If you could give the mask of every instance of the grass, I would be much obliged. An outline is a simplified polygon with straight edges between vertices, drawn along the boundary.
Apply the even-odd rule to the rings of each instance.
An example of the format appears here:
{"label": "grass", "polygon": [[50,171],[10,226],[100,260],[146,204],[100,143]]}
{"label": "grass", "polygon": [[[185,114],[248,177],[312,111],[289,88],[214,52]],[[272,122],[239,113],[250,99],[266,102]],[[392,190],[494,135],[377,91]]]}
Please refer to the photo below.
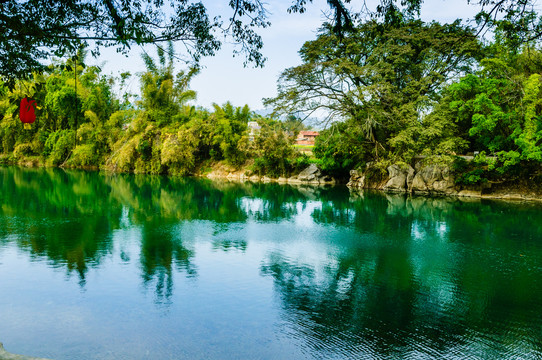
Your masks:
{"label": "grass", "polygon": [[307,149],[312,150],[310,149],[314,148],[314,145],[302,145],[294,144],[293,146],[298,149]]}

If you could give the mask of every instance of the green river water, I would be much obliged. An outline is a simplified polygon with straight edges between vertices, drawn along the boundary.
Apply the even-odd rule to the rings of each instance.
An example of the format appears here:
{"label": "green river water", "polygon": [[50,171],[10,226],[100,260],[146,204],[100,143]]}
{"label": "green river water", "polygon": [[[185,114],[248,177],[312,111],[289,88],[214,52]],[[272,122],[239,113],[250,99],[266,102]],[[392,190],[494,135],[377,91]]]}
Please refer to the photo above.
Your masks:
{"label": "green river water", "polygon": [[542,359],[542,204],[416,197],[368,192],[352,195],[346,187],[312,188],[273,184],[231,183],[137,175],[115,175],[92,172],[0,167],[0,341],[12,353],[62,359]]}

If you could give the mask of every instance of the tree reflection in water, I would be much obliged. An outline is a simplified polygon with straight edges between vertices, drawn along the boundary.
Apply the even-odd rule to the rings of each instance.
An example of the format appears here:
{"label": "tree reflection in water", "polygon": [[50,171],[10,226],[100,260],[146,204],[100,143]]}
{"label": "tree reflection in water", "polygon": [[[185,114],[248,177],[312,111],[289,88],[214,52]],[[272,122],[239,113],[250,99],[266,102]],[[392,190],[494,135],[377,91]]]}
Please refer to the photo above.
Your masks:
{"label": "tree reflection in water", "polygon": [[[105,256],[110,252],[112,247],[110,234],[112,229],[118,228],[121,211],[120,203],[113,202],[107,196],[110,192],[110,187],[102,181],[96,181],[95,174],[77,171],[68,172],[57,169],[36,169],[0,168],[0,174],[2,189],[0,196],[2,205],[0,212],[0,240],[14,239],[20,248],[29,251],[33,257],[46,258],[58,267],[65,266],[69,273],[76,271],[80,279],[80,284],[84,285],[88,267],[97,267]],[[106,194],[100,196],[95,194]]]}
{"label": "tree reflection in water", "polygon": [[[193,251],[185,246],[178,224],[188,221],[209,221],[224,232],[233,224],[246,222],[249,217],[261,221],[278,221],[295,216],[297,208],[288,205],[304,202],[304,196],[293,188],[275,185],[226,183],[154,176],[120,174],[106,175],[90,172],[55,169],[28,169],[9,167],[0,169],[2,207],[0,211],[0,242],[16,241],[19,247],[31,253],[34,257],[45,258],[56,267],[65,267],[68,273],[76,272],[83,287],[89,267],[97,268],[103,260],[113,249],[112,239],[115,231],[127,227],[136,228],[141,236],[140,260],[143,280],[145,287],[154,282],[157,301],[166,301],[172,294],[172,271],[180,271],[191,277],[196,276],[198,270],[192,265]],[[246,239],[235,240],[215,238],[213,246],[217,249],[246,251]],[[119,255],[124,262],[130,262],[130,256],[124,252]],[[261,204],[256,210],[249,207],[247,203],[252,201]]]}
{"label": "tree reflection in water", "polygon": [[[317,223],[350,226],[356,229],[358,239],[345,239],[341,251],[324,264],[308,263],[291,256],[287,251],[272,253],[260,268],[264,276],[271,276],[282,301],[291,331],[316,351],[334,354],[398,358],[427,356],[435,358],[459,358],[474,354],[482,358],[510,358],[524,353],[526,339],[534,339],[522,334],[536,334],[541,323],[528,321],[534,307],[540,309],[541,303],[534,294],[542,294],[541,267],[536,261],[542,254],[542,243],[531,239],[542,239],[542,213],[538,204],[533,205],[437,198],[414,197],[365,193],[364,197],[356,197],[349,201],[325,201],[311,214]],[[542,343],[538,339],[529,345],[534,359],[542,355]],[[517,225],[517,211],[525,222],[524,226]],[[333,344],[341,344],[340,350]]]}
{"label": "tree reflection in water", "polygon": [[[542,212],[539,204],[515,204],[492,201],[434,198],[371,193],[349,194],[346,188],[308,188],[266,184],[234,183],[123,174],[110,175],[88,172],[47,169],[0,168],[0,246],[14,244],[35,259],[43,260],[78,277],[81,286],[85,288],[89,269],[98,269],[115,250],[115,237],[124,232],[137,242],[138,259],[132,259],[129,251],[121,247],[119,257],[123,263],[137,263],[143,287],[154,292],[156,304],[169,306],[174,300],[174,280],[176,274],[197,280],[202,269],[198,269],[195,236],[207,236],[210,250],[225,256],[249,255],[251,247],[261,247],[260,274],[273,282],[288,335],[304,343],[312,354],[333,357],[371,356],[378,357],[449,357],[506,358],[521,357],[527,345],[533,358],[542,357],[539,317],[542,293]],[[318,251],[314,258],[298,256],[292,251],[299,237],[307,236]],[[276,242],[269,229],[278,229],[287,237]]]}

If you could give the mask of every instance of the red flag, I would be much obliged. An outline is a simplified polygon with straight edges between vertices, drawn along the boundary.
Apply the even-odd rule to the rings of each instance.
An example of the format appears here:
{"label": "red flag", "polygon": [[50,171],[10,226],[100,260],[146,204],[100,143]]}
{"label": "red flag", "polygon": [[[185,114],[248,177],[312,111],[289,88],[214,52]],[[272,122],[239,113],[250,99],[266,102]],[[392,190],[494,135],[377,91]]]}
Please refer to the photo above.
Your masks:
{"label": "red flag", "polygon": [[20,107],[20,119],[25,125],[25,129],[29,129],[30,127],[29,123],[30,124],[34,122],[36,118],[35,111],[36,106],[36,102],[35,100],[31,100],[26,97],[21,100]]}

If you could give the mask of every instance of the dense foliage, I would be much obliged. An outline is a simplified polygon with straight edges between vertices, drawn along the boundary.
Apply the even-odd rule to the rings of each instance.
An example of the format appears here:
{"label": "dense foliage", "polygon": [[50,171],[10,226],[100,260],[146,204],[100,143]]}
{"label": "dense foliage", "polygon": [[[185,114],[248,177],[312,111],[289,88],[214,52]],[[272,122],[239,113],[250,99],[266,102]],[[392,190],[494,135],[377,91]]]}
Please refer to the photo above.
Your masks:
{"label": "dense foliage", "polygon": [[[537,173],[542,161],[542,53],[536,41],[542,33],[538,17],[529,0],[511,1],[481,0],[476,28],[458,21],[447,24],[420,21],[419,14],[423,1],[382,0],[374,13],[351,13],[341,1],[328,1],[335,14],[333,23],[324,23],[316,39],[305,43],[300,51],[303,64],[285,70],[280,77],[277,96],[265,102],[286,119],[257,116],[246,107],[236,107],[229,103],[205,109],[190,105],[197,95],[188,86],[199,69],[193,67],[175,74],[173,47],[158,47],[157,60],[144,53],[146,71],[140,75],[141,91],[138,100],[130,103],[130,96],[114,93],[115,83],[124,82],[129,74],[122,74],[120,80],[103,75],[98,67],[85,67],[85,52],[71,43],[39,43],[77,51],[76,55],[63,61],[59,60],[28,77],[0,85],[0,160],[5,163],[27,162],[58,166],[103,168],[125,172],[188,175],[219,161],[238,168],[245,167],[260,175],[286,176],[312,162],[317,162],[323,170],[339,177],[347,177],[350,169],[369,163],[410,162],[419,155],[443,155],[478,154],[473,163],[455,162],[461,183],[477,183],[500,177],[525,178]],[[82,8],[81,17],[96,12],[105,18],[104,40],[123,45],[153,40],[137,22],[152,14],[128,0],[121,8],[109,8],[106,1],[95,6],[82,2],[68,3],[58,21],[72,18],[74,9]],[[293,137],[304,127],[299,115],[315,115],[324,120],[311,157],[299,154],[293,144]],[[254,26],[264,26],[265,16],[261,1],[231,1],[236,14],[231,20],[235,34],[236,17],[257,14]],[[26,97],[36,100],[38,121],[25,131],[17,118],[19,100]],[[115,16],[131,10],[143,11],[142,18],[132,23],[116,23]],[[13,13],[10,22],[22,21],[19,2],[8,1],[0,5]],[[259,40],[249,30],[236,33],[250,44],[257,45]],[[290,11],[304,12],[307,1],[294,1]],[[494,31],[491,41],[482,37],[484,28]],[[155,35],[154,40],[171,40],[173,36]],[[26,54],[32,62],[42,55],[30,52]],[[204,53],[217,47],[210,42],[209,48],[195,48]],[[20,56],[24,63],[26,55],[14,51],[10,56]],[[179,2],[179,6],[197,6],[189,2]],[[50,33],[51,40],[66,35]],[[257,134],[248,122],[257,122]],[[2,14],[0,25],[9,26]],[[69,28],[57,31],[77,32]]]}
{"label": "dense foliage", "polygon": [[322,112],[328,120],[345,119],[350,125],[349,129],[360,135],[363,140],[358,150],[370,157],[414,155],[422,145],[417,143],[421,117],[439,101],[441,90],[448,80],[469,69],[472,65],[478,52],[479,46],[471,30],[456,23],[449,25],[442,25],[435,22],[427,24],[420,21],[406,18],[393,25],[386,25],[373,20],[363,23],[345,34],[340,40],[330,27],[324,27],[317,39],[306,43],[300,51],[304,64],[288,69],[281,75],[278,98],[266,101],[279,111],[287,113],[301,110],[308,114]]}
{"label": "dense foliage", "polygon": [[493,41],[482,41],[474,29],[457,21],[451,24],[424,23],[409,12],[401,12],[396,7],[392,19],[384,17],[361,20],[338,36],[331,26],[324,24],[316,40],[307,42],[300,51],[303,64],[285,70],[280,77],[277,97],[265,101],[279,113],[286,114],[300,111],[320,116],[328,127],[317,140],[314,152],[324,169],[339,174],[366,163],[410,162],[418,155],[442,155],[479,154],[473,163],[463,164],[458,159],[457,172],[467,175],[459,178],[466,183],[475,183],[498,177],[528,177],[538,170],[542,161],[542,110],[541,97],[542,53],[534,42],[524,42],[519,49],[505,29],[497,28]]}
{"label": "dense foliage", "polygon": [[[221,46],[221,41],[229,41],[239,45],[234,52],[245,56],[245,64],[263,65],[265,58],[261,52],[263,45],[258,29],[270,26],[268,4],[261,0],[229,0],[224,8],[210,2],[194,0],[147,0],[141,1],[125,0],[121,1],[107,0],[92,1],[86,0],[1,0],[0,5],[0,77],[12,86],[17,78],[24,77],[28,78],[32,71],[43,70],[44,61],[53,55],[60,56],[74,53],[77,49],[91,45],[93,54],[98,54],[102,46],[116,46],[119,52],[127,50],[133,45],[165,43],[169,41],[181,42],[196,62],[202,56],[213,55]],[[511,46],[542,38],[542,21],[536,11],[536,0],[466,0],[466,3],[478,7],[474,20],[480,33],[489,30],[500,30]],[[344,32],[352,29],[355,19],[364,16],[383,19],[387,23],[395,23],[400,17],[401,11],[410,16],[419,15],[423,0],[380,0],[375,9],[370,9],[364,1],[338,0],[328,0],[333,32],[341,38]],[[289,13],[296,12],[303,13],[311,0],[290,0]],[[219,16],[209,16],[219,8]]]}
{"label": "dense foliage", "polygon": [[[3,86],[0,104],[1,161],[5,163],[29,162],[55,166],[104,168],[116,171],[157,174],[188,175],[206,164],[221,161],[235,167],[243,166],[262,175],[267,174],[278,176],[288,175],[298,167],[297,157],[301,156],[292,146],[294,131],[289,130],[296,125],[296,132],[304,127],[293,120],[285,123],[256,115],[247,106],[236,107],[229,103],[213,106],[212,110],[197,108],[188,103],[196,97],[195,92],[189,89],[189,82],[199,71],[194,68],[174,74],[174,57],[171,46],[168,52],[159,49],[157,60],[145,53],[143,57],[147,68],[140,76],[141,98],[133,104],[124,100],[128,97],[116,95],[113,89],[116,79],[101,74],[99,67],[86,67],[84,63],[85,53],[80,51],[78,56],[52,65],[42,75],[35,75],[32,80],[19,80],[11,90]],[[37,121],[26,131],[18,118],[19,100],[25,97],[33,98],[38,102]],[[258,122],[260,129],[253,141],[249,141],[248,121]]]}

